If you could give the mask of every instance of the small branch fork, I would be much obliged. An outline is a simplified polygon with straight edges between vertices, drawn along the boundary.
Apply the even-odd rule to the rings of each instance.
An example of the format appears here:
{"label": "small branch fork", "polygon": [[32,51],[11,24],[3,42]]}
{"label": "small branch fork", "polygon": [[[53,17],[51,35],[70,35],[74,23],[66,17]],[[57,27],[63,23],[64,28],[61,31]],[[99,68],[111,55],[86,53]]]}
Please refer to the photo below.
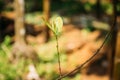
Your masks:
{"label": "small branch fork", "polygon": [[[58,59],[59,69],[60,77],[62,76],[61,63],[60,59],[60,55],[58,43],[58,37],[59,36],[55,35],[56,39],[56,43],[57,43],[56,47],[57,49]],[[60,80],[62,79],[58,79]]]}
{"label": "small branch fork", "polygon": [[[79,70],[81,70],[81,68],[83,68],[84,65],[91,61],[95,56],[98,55],[100,51],[105,44],[107,40],[111,36],[112,33],[115,30],[115,27],[116,27],[116,18],[117,18],[116,11],[115,11],[116,10],[115,3],[113,3],[113,6],[114,6],[114,18],[113,18],[113,24],[112,23],[111,30],[106,34],[105,38],[102,44],[101,44],[101,46],[97,49],[97,51],[87,60],[84,63],[75,68],[76,68],[69,72],[69,73],[62,75],[55,80],[62,80],[64,78],[72,74],[72,73],[78,72]],[[57,38],[56,38],[57,39]],[[60,62],[59,62],[60,63]],[[60,65],[60,64],[59,65]]]}

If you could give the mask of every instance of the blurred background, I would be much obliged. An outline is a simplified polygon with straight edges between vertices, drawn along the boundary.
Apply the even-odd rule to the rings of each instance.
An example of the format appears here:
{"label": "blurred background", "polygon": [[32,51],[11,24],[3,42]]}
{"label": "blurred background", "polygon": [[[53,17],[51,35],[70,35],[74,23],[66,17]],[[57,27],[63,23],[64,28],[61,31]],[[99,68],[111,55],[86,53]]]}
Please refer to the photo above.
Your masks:
{"label": "blurred background", "polygon": [[74,69],[78,66],[82,64],[91,57],[100,46],[103,42],[107,33],[111,30],[114,16],[117,16],[116,21],[116,25],[114,25],[115,29],[106,41],[105,46],[100,50],[99,54],[95,57],[87,64],[80,70],[76,73],[72,73],[72,74],[62,79],[63,80],[120,80],[120,27],[120,0],[113,0],[116,1],[115,6],[116,6],[116,10],[115,14],[112,0],[5,0],[0,0],[0,80],[56,80],[59,76],[58,61],[57,57],[56,42],[55,37],[49,28],[43,23],[42,16],[49,22],[53,17],[60,16],[62,17],[64,25],[63,26],[62,32],[59,37],[58,42],[59,40],[59,47],[61,64],[62,74],[63,75],[69,72]]}

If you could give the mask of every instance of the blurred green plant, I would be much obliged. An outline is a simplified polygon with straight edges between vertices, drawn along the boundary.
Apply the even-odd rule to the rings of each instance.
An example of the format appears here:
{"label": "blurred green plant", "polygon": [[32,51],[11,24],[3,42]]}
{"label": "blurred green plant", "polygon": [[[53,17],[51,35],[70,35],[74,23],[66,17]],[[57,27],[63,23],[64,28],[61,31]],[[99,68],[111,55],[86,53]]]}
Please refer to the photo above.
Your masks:
{"label": "blurred green plant", "polygon": [[0,80],[21,80],[25,69],[24,67],[25,61],[24,59],[19,60],[18,63],[12,63],[10,59],[12,54],[11,53],[11,47],[12,49],[11,41],[11,37],[7,36],[6,36],[3,42],[3,43],[0,44],[1,45],[0,48]]}
{"label": "blurred green plant", "polygon": [[112,15],[113,13],[113,8],[112,3],[102,3],[101,6],[103,12],[109,15]]}
{"label": "blurred green plant", "polygon": [[91,12],[92,10],[93,4],[92,4],[88,2],[87,1],[84,5],[84,8],[86,12]]}
{"label": "blurred green plant", "polygon": [[[6,36],[4,41],[5,42],[1,43],[0,50],[0,80],[12,80],[18,77],[15,76],[18,75],[16,71],[17,67],[12,65],[12,64],[9,63],[9,59],[10,45],[10,40],[11,40],[9,36]],[[7,71],[8,70],[10,71]]]}

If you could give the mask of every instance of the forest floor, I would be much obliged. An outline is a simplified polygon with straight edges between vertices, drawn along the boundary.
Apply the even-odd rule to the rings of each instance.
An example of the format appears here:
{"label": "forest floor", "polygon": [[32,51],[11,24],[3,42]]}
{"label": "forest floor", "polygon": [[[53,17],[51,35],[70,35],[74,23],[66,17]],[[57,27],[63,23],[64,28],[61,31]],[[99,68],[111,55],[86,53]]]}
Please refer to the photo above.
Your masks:
{"label": "forest floor", "polygon": [[[62,71],[63,73],[67,73],[74,69],[77,65],[78,66],[83,63],[91,57],[98,48],[99,48],[103,41],[103,37],[99,37],[101,36],[101,31],[97,30],[96,30],[92,32],[87,31],[83,29],[79,29],[75,27],[77,26],[71,25],[69,24],[64,26],[62,35],[60,36],[59,41],[60,51],[65,50],[67,55],[67,61],[65,65],[63,63],[62,67]],[[80,74],[81,76],[81,80],[109,80],[108,73],[107,74],[108,68],[108,63],[107,46],[105,46],[94,59],[87,64],[87,67],[85,71],[83,69],[82,72],[84,74]],[[44,36],[31,37],[29,36],[28,35],[27,39],[30,43],[36,40],[37,41],[34,43],[39,43],[40,45],[36,45],[35,48],[35,49],[37,52],[41,52],[41,43],[43,46],[44,44]],[[51,43],[50,41],[46,48],[47,48],[48,52],[52,50],[49,49],[54,49],[55,51],[55,45],[56,45],[55,41],[52,41]]]}
{"label": "forest floor", "polygon": [[[104,39],[105,34],[104,36],[103,34],[100,30],[96,30],[91,32],[84,29],[81,29],[77,26],[70,24],[66,25],[64,25],[62,34],[59,38],[59,47],[60,51],[65,51],[65,53],[67,56],[67,58],[65,64],[61,63],[62,67],[62,71],[63,73],[67,73],[69,72],[81,64],[82,64],[91,57],[94,53],[100,46],[102,43]],[[109,49],[108,49],[107,45],[105,46],[104,46],[97,56],[92,59],[86,66],[85,64],[85,69],[82,70],[80,74],[81,78],[81,80],[109,80],[108,71],[109,73],[109,55],[107,54]],[[55,41],[52,33],[50,31],[52,37],[48,43],[45,43],[45,40],[44,33],[41,33],[36,36],[28,35],[27,35],[26,39],[29,44],[35,44],[34,48],[36,52],[41,53],[41,52],[46,53],[44,52],[54,53],[52,52],[56,51],[56,41]],[[51,56],[51,54],[47,54],[47,56]],[[45,48],[43,51],[43,46],[45,46]],[[38,30],[38,26],[37,28],[34,30]],[[59,66],[57,65],[56,65],[57,67]],[[57,69],[56,71],[58,72]]]}

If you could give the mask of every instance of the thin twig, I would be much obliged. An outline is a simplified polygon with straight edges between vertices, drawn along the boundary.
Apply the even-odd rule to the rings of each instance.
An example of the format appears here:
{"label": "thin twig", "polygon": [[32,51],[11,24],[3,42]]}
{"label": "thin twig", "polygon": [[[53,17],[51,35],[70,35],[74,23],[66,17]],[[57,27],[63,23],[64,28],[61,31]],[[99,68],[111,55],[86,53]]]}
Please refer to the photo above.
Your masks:
{"label": "thin twig", "polygon": [[[60,77],[62,76],[61,66],[60,55],[58,42],[58,37],[59,36],[55,35],[56,39],[56,44],[57,42],[56,46],[57,50],[58,58],[59,69]],[[60,78],[59,80],[61,80]]]}
{"label": "thin twig", "polygon": [[111,31],[106,35],[105,39],[99,49],[97,49],[97,51],[93,54],[95,55],[93,55],[81,65],[77,67],[73,70],[66,74],[58,78],[57,80],[61,80],[61,79],[66,77],[70,75],[75,72],[76,72],[81,69],[84,65],[91,61],[99,52],[104,45],[106,41],[109,37],[111,33]]}
{"label": "thin twig", "polygon": [[105,44],[107,40],[110,36],[114,29],[115,29],[116,21],[117,16],[115,15],[114,14],[114,18],[112,26],[110,31],[107,33],[103,42],[101,45],[93,55],[87,60],[82,64],[77,67],[68,73],[64,75],[63,75],[56,79],[56,80],[60,80],[70,75],[75,72],[79,71],[82,67],[93,59],[100,51]]}

